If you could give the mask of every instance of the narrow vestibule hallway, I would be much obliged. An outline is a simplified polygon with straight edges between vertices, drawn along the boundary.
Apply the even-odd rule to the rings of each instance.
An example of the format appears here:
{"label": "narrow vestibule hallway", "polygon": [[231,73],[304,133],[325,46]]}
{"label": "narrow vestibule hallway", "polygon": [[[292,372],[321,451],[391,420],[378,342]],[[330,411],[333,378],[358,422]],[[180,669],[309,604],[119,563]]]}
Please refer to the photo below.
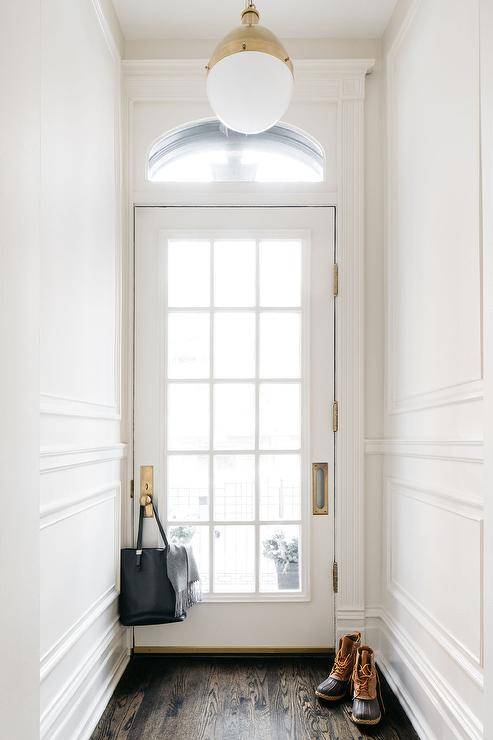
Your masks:
{"label": "narrow vestibule hallway", "polygon": [[18,0],[2,4],[0,18],[0,337],[0,490],[5,494],[0,525],[0,740],[362,740],[493,740],[493,0],[213,0]]}
{"label": "narrow vestibule hallway", "polygon": [[268,656],[196,657],[171,655],[164,657],[136,655],[131,660],[92,736],[92,740],[154,740],[166,738],[174,740],[247,740],[307,740],[311,739],[356,740],[367,736],[383,740],[414,740],[417,736],[399,703],[390,690],[386,681],[381,677],[382,693],[386,711],[384,720],[379,726],[367,729],[355,726],[349,718],[351,704],[347,702],[330,705],[315,698],[314,687],[327,676],[332,656]]}

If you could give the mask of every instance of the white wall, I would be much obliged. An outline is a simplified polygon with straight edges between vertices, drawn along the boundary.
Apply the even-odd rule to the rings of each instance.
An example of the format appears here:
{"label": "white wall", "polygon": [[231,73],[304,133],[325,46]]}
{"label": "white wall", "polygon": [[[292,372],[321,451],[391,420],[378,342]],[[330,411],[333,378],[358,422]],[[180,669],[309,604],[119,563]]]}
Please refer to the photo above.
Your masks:
{"label": "white wall", "polygon": [[124,467],[125,447],[122,443],[120,378],[121,312],[121,219],[119,119],[120,97],[120,60],[118,48],[98,2],[47,0],[42,3],[41,228],[41,289],[40,312],[41,456],[41,543],[41,737],[70,740],[89,736],[129,658],[125,630],[119,625],[117,607],[119,564],[121,501],[129,496]]}
{"label": "white wall", "polygon": [[480,207],[479,3],[456,0],[400,1],[384,38],[384,59],[387,81],[384,114],[386,149],[385,205],[386,244],[385,265],[385,372],[383,440],[375,441],[379,428],[373,429],[367,444],[370,490],[374,492],[381,479],[381,517],[374,517],[374,533],[381,538],[381,603],[367,605],[368,627],[373,639],[380,641],[380,662],[423,738],[482,738],[483,636],[483,389],[481,211]]}
{"label": "white wall", "polygon": [[40,121],[39,26],[39,2],[23,0],[3,6],[0,28],[0,207],[1,219],[0,242],[0,331],[2,360],[0,364],[0,475],[2,510],[0,521],[0,713],[3,736],[23,740],[34,740],[38,736],[39,714],[38,670],[39,640],[38,512],[39,506],[38,450],[39,386],[38,308],[39,286],[39,125]]}

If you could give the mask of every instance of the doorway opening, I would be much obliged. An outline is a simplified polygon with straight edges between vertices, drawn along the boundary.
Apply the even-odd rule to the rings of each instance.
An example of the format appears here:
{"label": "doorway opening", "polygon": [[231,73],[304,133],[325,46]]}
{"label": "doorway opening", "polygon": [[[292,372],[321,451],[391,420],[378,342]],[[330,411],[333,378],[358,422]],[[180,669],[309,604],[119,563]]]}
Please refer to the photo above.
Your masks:
{"label": "doorway opening", "polygon": [[135,374],[134,479],[138,481],[140,465],[154,465],[155,498],[172,542],[192,544],[200,567],[205,599],[184,624],[135,629],[135,650],[191,648],[293,649],[326,650],[334,646],[334,602],[330,572],[334,549],[334,475],[329,475],[327,517],[312,514],[312,464],[326,463],[329,471],[334,471],[334,439],[332,429],[332,404],[334,388],[334,324],[331,280],[335,253],[333,207],[190,207],[137,207],[135,213]]}

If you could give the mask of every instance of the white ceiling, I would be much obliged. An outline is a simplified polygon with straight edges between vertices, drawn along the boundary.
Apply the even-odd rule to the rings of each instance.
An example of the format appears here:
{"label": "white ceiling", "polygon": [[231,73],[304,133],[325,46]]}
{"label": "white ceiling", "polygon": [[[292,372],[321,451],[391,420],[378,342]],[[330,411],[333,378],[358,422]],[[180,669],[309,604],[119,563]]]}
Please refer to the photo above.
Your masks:
{"label": "white ceiling", "polygon": [[[396,4],[396,0],[258,0],[258,8],[261,14],[261,22],[283,38],[377,38],[381,36]],[[150,39],[219,38],[239,23],[241,10],[245,7],[243,0],[112,0],[126,39]]]}

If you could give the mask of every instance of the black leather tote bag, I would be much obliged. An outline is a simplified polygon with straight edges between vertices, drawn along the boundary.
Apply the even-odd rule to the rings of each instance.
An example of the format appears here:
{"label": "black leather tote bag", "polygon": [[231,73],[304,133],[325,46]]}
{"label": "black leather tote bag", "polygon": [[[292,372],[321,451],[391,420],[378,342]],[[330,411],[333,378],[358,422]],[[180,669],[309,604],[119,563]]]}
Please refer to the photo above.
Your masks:
{"label": "black leather tote bag", "polygon": [[169,544],[155,507],[154,514],[165,548],[142,548],[142,544],[144,513],[144,507],[140,506],[137,548],[126,548],[121,550],[121,579],[119,605],[121,624],[128,626],[152,625],[184,621],[186,613],[175,617],[176,598],[175,592],[167,574],[167,558],[169,550]]}

